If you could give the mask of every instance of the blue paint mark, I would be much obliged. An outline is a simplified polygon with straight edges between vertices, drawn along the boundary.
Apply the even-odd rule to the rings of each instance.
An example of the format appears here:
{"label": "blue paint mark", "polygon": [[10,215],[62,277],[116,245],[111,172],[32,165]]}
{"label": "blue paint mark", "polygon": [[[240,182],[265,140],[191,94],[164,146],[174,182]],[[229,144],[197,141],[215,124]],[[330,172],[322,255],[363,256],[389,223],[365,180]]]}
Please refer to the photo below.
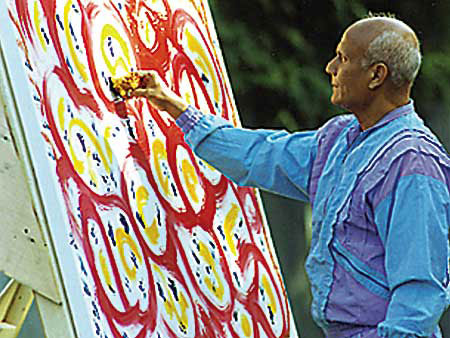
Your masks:
{"label": "blue paint mark", "polygon": [[173,182],[171,182],[171,186],[174,196],[177,197],[177,191],[175,186]]}
{"label": "blue paint mark", "polygon": [[83,262],[81,258],[79,256],[79,261],[81,270],[84,275],[87,276],[87,270],[86,270]]}
{"label": "blue paint mark", "polygon": [[[138,287],[140,291],[144,293],[145,291],[144,285],[142,280],[139,281],[139,285]],[[145,294],[144,295],[145,297]]]}
{"label": "blue paint mark", "polygon": [[99,335],[100,335],[101,332],[99,324],[96,322],[95,321],[96,334]]}
{"label": "blue paint mark", "polygon": [[133,265],[134,265],[137,270],[139,267],[137,263],[137,259],[134,253],[132,251],[131,253],[131,259],[133,263]]}
{"label": "blue paint mark", "polygon": [[76,134],[82,147],[83,152],[86,152],[87,150],[87,148],[86,148],[83,135],[80,133],[78,133]]}
{"label": "blue paint mark", "polygon": [[112,243],[114,247],[116,246],[116,242],[114,236],[114,232],[112,227],[110,223],[108,221],[108,235],[111,240]]}
{"label": "blue paint mark", "polygon": [[72,7],[75,13],[76,11],[77,15],[79,12],[78,8],[73,4]]}
{"label": "blue paint mark", "polygon": [[97,164],[100,164],[101,162],[100,158],[98,154],[99,153],[93,153],[92,156],[93,160],[97,162]]}
{"label": "blue paint mark", "polygon": [[128,234],[129,234],[129,226],[124,215],[122,214],[120,214],[119,218],[122,225],[123,225],[125,233]]}
{"label": "blue paint mark", "polygon": [[161,217],[161,212],[157,204],[155,203],[157,220],[158,226],[162,227],[160,226],[162,226]]}
{"label": "blue paint mark", "polygon": [[204,73],[202,73],[201,78],[203,82],[207,83],[211,82],[209,80]]}
{"label": "blue paint mark", "polygon": [[33,71],[33,69],[29,62],[28,61],[24,61],[26,62],[24,63],[27,68],[31,71]]}
{"label": "blue paint mark", "polygon": [[91,292],[90,292],[87,284],[83,281],[83,291],[89,296],[91,296]]}
{"label": "blue paint mark", "polygon": [[145,229],[145,224],[140,214],[138,214],[140,213],[136,211],[135,215],[137,220],[138,220],[138,223],[143,227],[141,228]]}
{"label": "blue paint mark", "polygon": [[165,298],[163,290],[159,282],[157,282],[157,284],[158,292],[160,296],[163,300],[165,303],[166,301],[166,296]]}
{"label": "blue paint mark", "polygon": [[68,57],[66,57],[66,61],[67,65],[68,66],[71,73],[72,74],[74,74],[74,71],[72,66],[70,62]]}
{"label": "blue paint mark", "polygon": [[73,37],[76,42],[77,40],[77,38],[74,31],[73,27],[71,23],[69,23],[69,28],[70,32]]}
{"label": "blue paint mark", "polygon": [[64,26],[60,18],[59,14],[55,14],[57,15],[55,16],[58,23],[62,31],[63,30],[64,32]]}
{"label": "blue paint mark", "polygon": [[96,128],[96,126],[94,122],[92,122],[91,125],[92,129],[96,135],[97,136],[99,136],[98,132]]}
{"label": "blue paint mark", "polygon": [[46,41],[46,44],[49,45],[50,41],[44,29],[42,27],[41,30],[43,36]]}

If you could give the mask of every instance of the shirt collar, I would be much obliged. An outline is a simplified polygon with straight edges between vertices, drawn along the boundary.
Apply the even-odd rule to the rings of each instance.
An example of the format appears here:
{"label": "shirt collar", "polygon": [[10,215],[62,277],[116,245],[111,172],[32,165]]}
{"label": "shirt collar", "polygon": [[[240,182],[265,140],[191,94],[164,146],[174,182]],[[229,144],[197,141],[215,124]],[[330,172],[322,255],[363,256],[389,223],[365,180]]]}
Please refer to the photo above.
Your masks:
{"label": "shirt collar", "polygon": [[375,125],[363,131],[360,126],[357,119],[355,117],[355,124],[351,127],[347,136],[347,140],[349,144],[353,143],[357,136],[361,134],[368,134],[377,129],[402,116],[410,113],[415,111],[414,108],[414,102],[411,98],[408,103],[393,110],[384,115]]}
{"label": "shirt collar", "polygon": [[377,129],[398,118],[401,116],[414,112],[414,102],[411,98],[408,103],[393,110],[384,115],[375,125],[367,129],[365,132],[369,131],[373,129]]}

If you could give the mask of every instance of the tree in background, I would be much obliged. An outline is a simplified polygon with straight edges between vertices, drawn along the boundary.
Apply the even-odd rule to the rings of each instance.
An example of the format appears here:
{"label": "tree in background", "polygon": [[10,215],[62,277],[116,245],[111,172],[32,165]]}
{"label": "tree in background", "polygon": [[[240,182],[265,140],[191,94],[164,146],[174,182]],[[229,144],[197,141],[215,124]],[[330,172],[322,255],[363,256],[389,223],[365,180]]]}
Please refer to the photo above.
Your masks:
{"label": "tree in background", "polygon": [[[450,144],[450,28],[447,15],[450,11],[450,1],[426,1],[414,0],[406,1],[354,0],[277,0],[224,1],[210,0],[216,26],[242,120],[245,126],[270,128],[281,127],[290,130],[317,128],[332,116],[343,111],[329,103],[331,92],[328,76],[324,72],[325,64],[333,57],[336,46],[346,27],[369,12],[390,12],[413,27],[422,43],[423,64],[412,93],[418,112],[449,150]],[[304,338],[314,338],[323,336],[312,322],[309,309],[310,299],[309,287],[303,267],[308,248],[309,230],[303,224],[303,219],[308,217],[308,209],[299,208],[299,203],[263,192],[266,209],[298,328]],[[450,338],[450,314],[446,313],[441,323],[445,338]]]}

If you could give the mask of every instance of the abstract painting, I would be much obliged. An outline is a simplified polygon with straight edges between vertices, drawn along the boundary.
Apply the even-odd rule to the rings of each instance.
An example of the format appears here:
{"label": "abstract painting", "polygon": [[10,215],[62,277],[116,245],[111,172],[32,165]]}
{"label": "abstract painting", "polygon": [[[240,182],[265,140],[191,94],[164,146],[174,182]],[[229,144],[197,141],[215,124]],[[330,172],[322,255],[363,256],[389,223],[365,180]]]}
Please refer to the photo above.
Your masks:
{"label": "abstract painting", "polygon": [[57,187],[64,206],[65,224],[50,224],[50,229],[64,233],[61,245],[69,245],[76,268],[68,278],[79,279],[80,293],[72,291],[66,296],[82,298],[86,316],[91,328],[77,334],[83,337],[291,337],[297,336],[282,278],[257,192],[253,188],[238,187],[205,162],[195,156],[184,141],[182,132],[166,112],[156,110],[144,98],[125,101],[126,116],[119,116],[108,80],[136,70],[155,70],[172,89],[203,112],[219,115],[239,126],[238,116],[208,5],[206,0],[108,0],[8,0],[7,7],[21,59],[13,61],[23,67],[31,96],[26,98],[15,92],[17,100],[32,100],[34,111],[20,112],[23,119],[33,113],[39,122],[36,126],[42,139],[51,170],[46,180]]}

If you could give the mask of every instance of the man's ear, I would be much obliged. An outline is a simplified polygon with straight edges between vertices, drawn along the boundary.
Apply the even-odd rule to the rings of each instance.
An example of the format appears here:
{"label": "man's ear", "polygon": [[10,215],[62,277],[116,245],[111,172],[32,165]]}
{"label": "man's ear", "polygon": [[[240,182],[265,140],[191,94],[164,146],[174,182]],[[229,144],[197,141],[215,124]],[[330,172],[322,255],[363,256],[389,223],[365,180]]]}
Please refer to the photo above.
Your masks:
{"label": "man's ear", "polygon": [[370,81],[368,85],[369,89],[373,90],[377,88],[383,84],[387,78],[389,73],[389,70],[386,64],[382,62],[381,62],[373,64],[369,69],[370,75]]}

